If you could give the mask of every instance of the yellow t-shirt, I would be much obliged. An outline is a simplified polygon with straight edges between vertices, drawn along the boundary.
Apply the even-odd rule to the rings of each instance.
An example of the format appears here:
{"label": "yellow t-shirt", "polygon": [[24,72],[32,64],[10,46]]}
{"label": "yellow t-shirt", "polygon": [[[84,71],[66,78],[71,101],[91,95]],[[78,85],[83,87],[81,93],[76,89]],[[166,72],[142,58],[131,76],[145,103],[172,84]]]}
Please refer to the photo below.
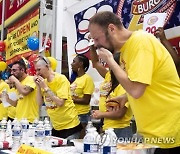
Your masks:
{"label": "yellow t-shirt", "polygon": [[[66,100],[63,106],[52,109],[47,109],[47,112],[50,118],[54,129],[56,130],[60,130],[72,128],[78,125],[80,122],[78,118],[77,112],[74,104],[70,94],[70,84],[66,77],[63,75],[56,73],[54,78],[53,81],[47,83],[48,86],[55,95],[62,99],[66,99]],[[53,103],[55,104],[54,101]]]}
{"label": "yellow t-shirt", "polygon": [[[12,106],[8,106],[10,107],[7,107],[8,117],[12,118],[13,120],[15,118],[16,112],[16,107]],[[18,96],[17,90],[14,88],[12,88],[8,90],[8,93],[15,92]]]}
{"label": "yellow t-shirt", "polygon": [[[173,61],[170,55],[163,45],[151,34],[141,31],[135,31],[132,35],[124,45],[121,49],[121,55],[120,60],[121,66],[127,73],[130,80],[146,84],[148,85],[143,95],[138,99],[136,99],[128,95],[128,99],[136,121],[138,132],[143,135],[148,143],[155,144],[163,148],[169,148],[173,147],[180,146],[180,81]],[[169,142],[164,139],[169,139]],[[150,142],[147,141],[150,140]]]}
{"label": "yellow t-shirt", "polygon": [[[130,126],[130,122],[132,118],[132,112],[129,104],[128,101],[125,105],[127,109],[127,110],[124,116],[120,119],[114,119],[104,118],[104,121],[103,130],[105,130],[109,128],[124,128]],[[112,91],[108,97],[108,98],[110,97],[111,98],[119,96],[125,93],[126,93],[122,86],[120,85],[119,85],[113,90],[115,91]],[[104,104],[105,106],[106,108],[106,104]]]}
{"label": "yellow t-shirt", "polygon": [[[94,90],[94,83],[92,77],[87,74],[82,75],[84,76],[78,77],[77,77],[75,81],[70,85],[71,92],[71,96],[74,97],[81,98],[85,95],[84,94],[92,95],[92,94]],[[83,114],[85,114],[89,112],[90,110],[90,105],[75,104],[76,110],[78,111],[78,115]]]}
{"label": "yellow t-shirt", "polygon": [[100,91],[99,106],[99,110],[103,112],[107,111],[106,110],[106,104],[105,106],[106,102],[105,102],[107,98],[106,98],[111,88],[111,81],[110,83],[111,79],[110,71],[108,71],[105,76],[104,80],[100,85]]}
{"label": "yellow t-shirt", "polygon": [[38,105],[36,101],[36,86],[33,79],[33,76],[28,76],[23,80],[22,79],[21,84],[24,85],[28,86],[34,89],[32,92],[25,96],[24,96],[21,94],[19,94],[19,97],[18,102],[16,108],[16,114],[15,118],[18,118],[16,119],[21,120],[23,118],[27,118],[28,121],[32,123],[35,119],[39,117],[39,109]]}
{"label": "yellow t-shirt", "polygon": [[[7,118],[7,108],[4,107],[2,103],[0,103],[0,120],[4,119],[3,118],[3,117]],[[6,89],[8,92],[9,87],[7,83],[2,80],[0,80],[0,93],[2,93],[2,91]]]}

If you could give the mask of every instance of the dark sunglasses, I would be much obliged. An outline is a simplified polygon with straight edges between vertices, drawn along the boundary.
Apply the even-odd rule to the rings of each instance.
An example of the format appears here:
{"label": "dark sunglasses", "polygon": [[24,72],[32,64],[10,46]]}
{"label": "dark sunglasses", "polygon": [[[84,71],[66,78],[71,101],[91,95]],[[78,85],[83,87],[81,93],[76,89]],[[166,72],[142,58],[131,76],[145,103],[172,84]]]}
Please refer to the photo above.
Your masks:
{"label": "dark sunglasses", "polygon": [[40,61],[38,60],[43,60],[48,66],[49,64],[49,63],[46,59],[46,58],[42,56],[38,56],[35,61],[36,62]]}
{"label": "dark sunglasses", "polygon": [[22,70],[20,69],[11,69],[12,72],[16,72],[18,70]]}

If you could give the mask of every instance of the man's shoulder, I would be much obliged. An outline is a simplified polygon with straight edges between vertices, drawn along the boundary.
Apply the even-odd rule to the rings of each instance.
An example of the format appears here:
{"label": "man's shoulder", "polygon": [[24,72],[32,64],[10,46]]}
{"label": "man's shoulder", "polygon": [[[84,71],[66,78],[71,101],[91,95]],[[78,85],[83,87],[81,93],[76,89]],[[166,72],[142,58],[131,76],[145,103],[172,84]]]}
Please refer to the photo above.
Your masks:
{"label": "man's shoulder", "polygon": [[33,76],[27,75],[24,80],[21,81],[23,82],[27,82],[34,81],[33,78]]}
{"label": "man's shoulder", "polygon": [[142,39],[141,36],[149,36],[153,35],[143,30],[136,30],[138,31],[134,31],[132,34],[132,36],[136,37],[140,37],[140,39]]}
{"label": "man's shoulder", "polygon": [[61,80],[68,80],[66,76],[62,74],[56,72],[55,75],[55,79],[60,81]]}

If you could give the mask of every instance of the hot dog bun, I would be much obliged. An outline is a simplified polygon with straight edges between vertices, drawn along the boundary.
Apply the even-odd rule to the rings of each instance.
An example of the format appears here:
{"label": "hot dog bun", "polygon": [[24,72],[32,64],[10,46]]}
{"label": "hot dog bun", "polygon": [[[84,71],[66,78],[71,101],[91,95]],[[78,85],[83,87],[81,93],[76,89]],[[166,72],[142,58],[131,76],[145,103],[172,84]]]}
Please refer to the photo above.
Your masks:
{"label": "hot dog bun", "polygon": [[119,106],[119,103],[115,101],[110,101],[112,102],[107,102],[106,105],[108,107],[115,107]]}

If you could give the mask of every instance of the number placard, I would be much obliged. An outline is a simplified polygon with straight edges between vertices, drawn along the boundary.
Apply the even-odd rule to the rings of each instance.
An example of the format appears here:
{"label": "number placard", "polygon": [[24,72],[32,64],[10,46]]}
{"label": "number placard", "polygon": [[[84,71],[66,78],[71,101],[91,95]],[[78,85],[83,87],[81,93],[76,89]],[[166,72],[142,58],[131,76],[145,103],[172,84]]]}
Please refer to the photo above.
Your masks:
{"label": "number placard", "polygon": [[163,27],[165,22],[166,14],[167,13],[151,13],[153,14],[148,14],[144,16],[143,29],[144,30],[148,32],[149,33],[150,33],[154,34],[157,28],[159,27]]}

